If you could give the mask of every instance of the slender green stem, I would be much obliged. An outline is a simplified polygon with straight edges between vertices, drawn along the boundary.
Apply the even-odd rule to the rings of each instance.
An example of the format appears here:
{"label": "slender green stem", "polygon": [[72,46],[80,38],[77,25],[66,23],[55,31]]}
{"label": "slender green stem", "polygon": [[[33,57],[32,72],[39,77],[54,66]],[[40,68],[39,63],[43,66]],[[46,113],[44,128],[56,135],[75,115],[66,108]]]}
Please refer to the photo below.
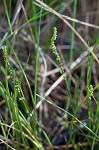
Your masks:
{"label": "slender green stem", "polygon": [[37,91],[38,77],[38,63],[39,53],[38,49],[40,36],[40,27],[42,16],[41,18],[42,14],[42,7],[40,8],[40,12],[39,25],[38,29],[37,42],[36,52],[36,56],[35,61],[36,59],[35,68],[35,81],[34,94],[34,120],[35,128],[36,134],[35,132],[36,135],[35,136],[37,137],[37,129],[36,131],[37,127],[37,120],[36,107],[36,95]]}
{"label": "slender green stem", "polygon": [[8,21],[9,27],[12,34],[12,28],[10,20],[10,18],[7,7],[6,1],[4,0],[4,4],[5,8]]}
{"label": "slender green stem", "polygon": [[[71,36],[71,40],[70,53],[70,66],[73,60],[73,55],[74,41],[74,35],[75,35],[73,31],[72,30]],[[77,4],[77,0],[74,0],[74,6],[73,17],[75,20],[76,16]],[[74,21],[72,23],[72,27],[75,28],[75,24],[76,25]]]}

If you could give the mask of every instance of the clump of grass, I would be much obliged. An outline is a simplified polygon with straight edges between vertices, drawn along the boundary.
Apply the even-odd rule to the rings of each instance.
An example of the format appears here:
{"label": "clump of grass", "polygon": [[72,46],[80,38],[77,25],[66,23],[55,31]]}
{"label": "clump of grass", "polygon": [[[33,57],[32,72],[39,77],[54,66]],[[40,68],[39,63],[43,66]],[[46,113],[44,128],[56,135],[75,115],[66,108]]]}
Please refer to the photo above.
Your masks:
{"label": "clump of grass", "polygon": [[[7,121],[9,116],[10,118],[10,123],[8,126],[0,116],[1,122],[0,120],[1,128],[2,132],[5,138],[6,142],[5,142],[8,148],[10,146],[9,142],[7,143],[8,138],[13,138],[17,139],[17,144],[14,145],[12,144],[11,148],[20,149],[21,147],[21,143],[23,143],[24,147],[24,149],[28,150],[31,144],[33,148],[34,146],[34,149],[39,149],[43,150],[43,146],[42,145],[39,141],[39,138],[35,137],[34,134],[35,136],[34,132],[37,132],[37,129],[33,128],[32,127],[31,123],[26,119],[26,116],[29,115],[30,111],[29,105],[28,104],[23,93],[22,88],[21,90],[21,85],[20,78],[17,77],[15,73],[15,71],[11,65],[9,59],[8,55],[8,51],[7,46],[4,46],[3,55],[4,55],[5,69],[5,84],[4,86],[1,80],[0,83],[0,91],[5,100],[9,111],[8,110]],[[9,88],[9,84],[13,83],[13,93]],[[10,75],[10,79],[9,81],[8,74]],[[19,105],[21,105],[20,109],[19,106]],[[6,127],[6,131],[5,129]]]}

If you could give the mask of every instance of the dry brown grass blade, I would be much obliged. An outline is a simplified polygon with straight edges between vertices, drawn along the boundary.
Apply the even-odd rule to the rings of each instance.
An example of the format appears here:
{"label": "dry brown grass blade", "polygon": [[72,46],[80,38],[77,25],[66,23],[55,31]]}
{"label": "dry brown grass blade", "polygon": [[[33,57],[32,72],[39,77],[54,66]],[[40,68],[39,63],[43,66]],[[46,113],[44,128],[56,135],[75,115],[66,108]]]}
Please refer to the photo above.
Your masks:
{"label": "dry brown grass blade", "polygon": [[99,65],[99,61],[95,54],[94,55],[93,51],[90,51],[90,48],[86,42],[81,36],[72,26],[67,20],[62,17],[62,15],[57,12],[53,9],[43,2],[39,0],[34,0],[37,2],[41,5],[43,6],[43,8],[52,13],[61,19],[64,23],[68,25],[69,28],[70,26],[70,28],[77,36],[82,42],[86,47],[87,49],[92,55]]}
{"label": "dry brown grass blade", "polygon": [[83,25],[86,26],[93,28],[99,29],[99,26],[86,22],[78,20],[79,19],[75,19],[65,15],[63,15],[61,16],[67,19],[67,20],[74,21],[75,22]]}

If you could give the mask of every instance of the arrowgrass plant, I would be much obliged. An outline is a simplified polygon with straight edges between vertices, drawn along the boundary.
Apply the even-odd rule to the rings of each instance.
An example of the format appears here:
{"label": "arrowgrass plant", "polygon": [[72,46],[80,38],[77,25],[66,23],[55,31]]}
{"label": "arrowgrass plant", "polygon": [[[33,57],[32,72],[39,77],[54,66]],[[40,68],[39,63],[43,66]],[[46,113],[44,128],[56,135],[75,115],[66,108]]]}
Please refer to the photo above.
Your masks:
{"label": "arrowgrass plant", "polygon": [[[98,80],[95,75],[92,71],[93,65],[99,61],[97,51],[99,43],[98,36],[88,42],[93,44],[93,46],[88,45],[83,38],[77,31],[75,18],[78,17],[78,6],[85,2],[80,3],[76,0],[69,0],[65,3],[57,0],[53,1],[49,0],[46,2],[38,0],[28,0],[25,5],[23,1],[16,2],[9,0],[9,6],[7,1],[3,0],[5,17],[7,22],[7,28],[8,30],[3,38],[1,39],[0,44],[1,54],[3,53],[3,62],[0,62],[0,74],[1,72],[0,81],[0,142],[1,146],[0,148],[16,150],[23,149],[27,150],[34,149],[32,150],[57,149],[85,149],[90,148],[91,150],[95,149],[99,149],[99,122],[98,124],[99,116],[99,85]],[[62,36],[65,31],[64,28],[68,26],[72,31],[66,37],[70,36],[69,53],[66,49],[63,55],[61,46],[63,45],[68,46],[63,43],[67,42]],[[73,13],[73,18],[70,19],[73,20],[72,26],[63,16],[68,7],[68,13]],[[83,44],[79,44],[75,48],[76,35],[74,39],[75,34],[77,35]],[[85,66],[86,70],[84,77],[80,72]],[[15,15],[13,17],[12,13],[16,3]],[[84,45],[88,50],[88,52],[83,53]],[[83,92],[82,79],[84,83],[85,92]],[[65,73],[65,67],[67,67],[69,71]],[[66,66],[62,63],[64,58]],[[71,79],[75,79],[75,84],[73,83]],[[90,25],[95,28],[99,26]],[[40,61],[43,60],[43,67]],[[60,83],[63,79],[65,82]],[[59,140],[61,141],[60,143],[56,142]],[[62,30],[61,34],[58,33]],[[71,10],[73,6],[73,12]],[[58,44],[62,42],[62,45]],[[78,19],[79,24],[81,23]],[[43,84],[43,91],[42,87]]]}

